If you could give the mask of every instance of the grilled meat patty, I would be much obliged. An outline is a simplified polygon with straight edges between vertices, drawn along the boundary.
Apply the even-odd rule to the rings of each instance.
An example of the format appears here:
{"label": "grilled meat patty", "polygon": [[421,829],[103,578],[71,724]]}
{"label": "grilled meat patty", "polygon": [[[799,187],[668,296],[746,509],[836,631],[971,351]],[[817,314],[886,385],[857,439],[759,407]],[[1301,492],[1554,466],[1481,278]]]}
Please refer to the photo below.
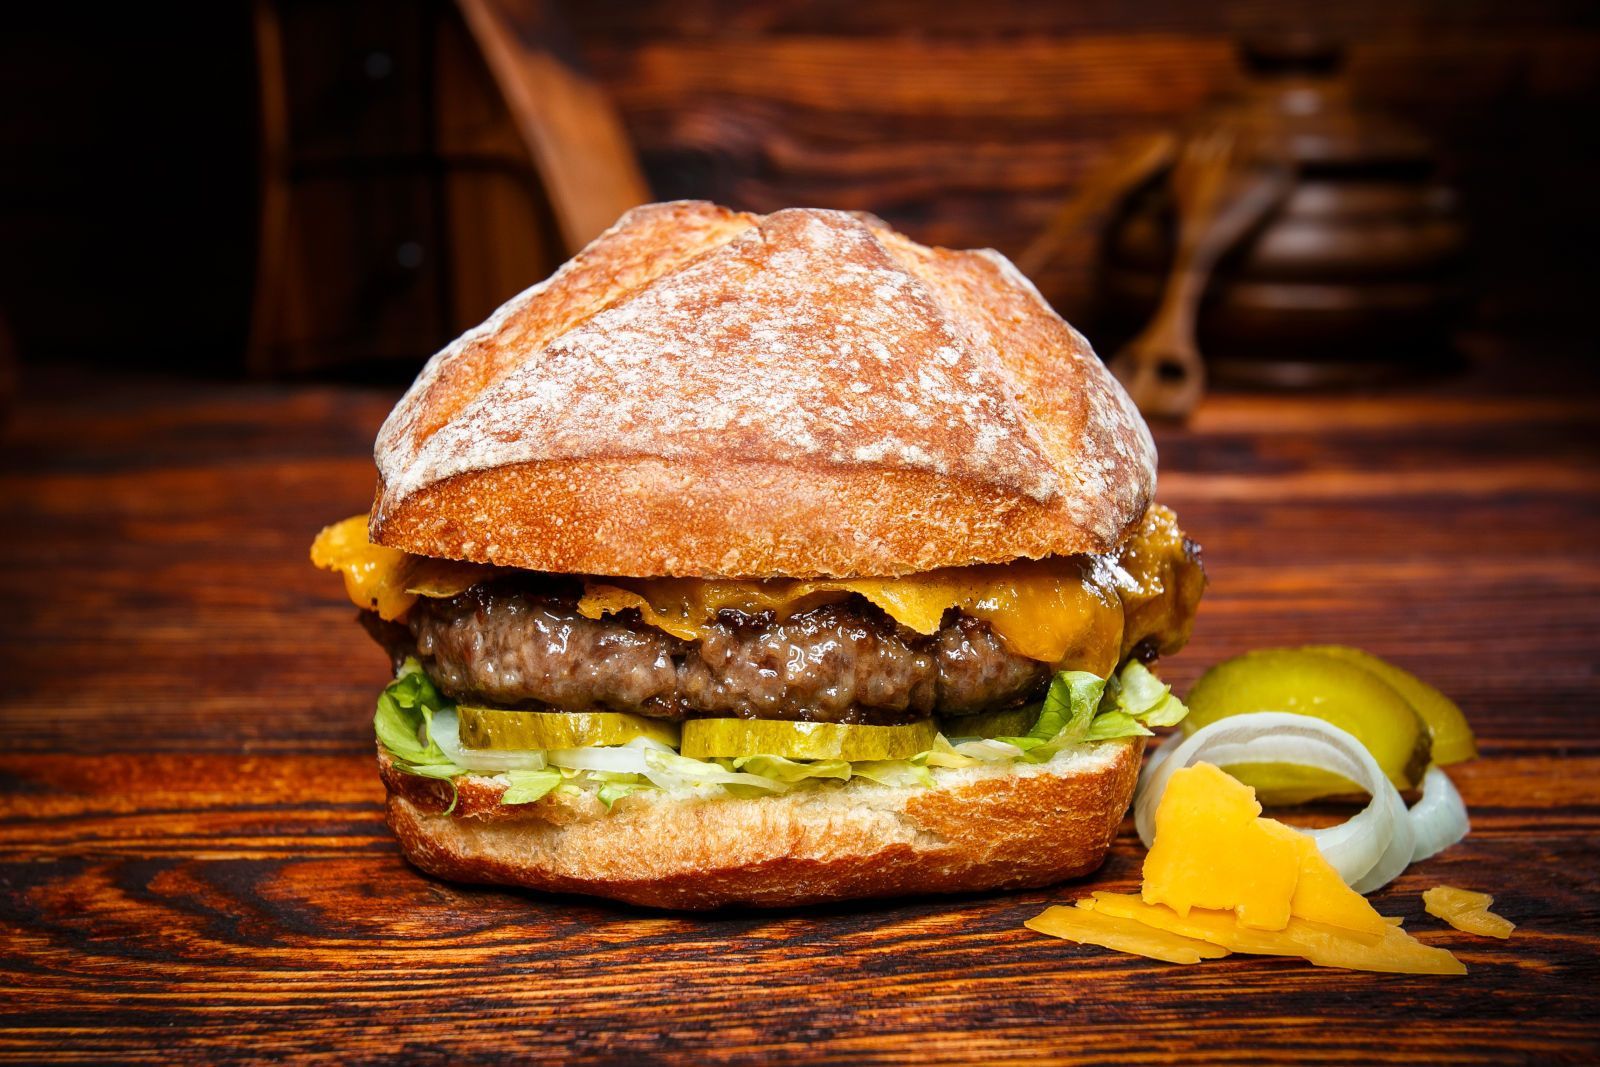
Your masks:
{"label": "grilled meat patty", "polygon": [[[684,641],[642,621],[634,610],[592,619],[577,613],[580,586],[574,579],[531,573],[484,582],[450,598],[421,598],[401,623],[386,623],[365,612],[370,632],[398,658],[416,654],[441,690],[457,700],[511,708],[610,709],[666,719],[719,716],[891,725],[937,715],[971,714],[1022,704],[1040,696],[1052,673],[1051,666],[1013,653],[985,622],[951,609],[936,634],[924,636],[902,626],[858,596],[785,617],[723,612],[700,640]],[[1187,638],[1205,581],[1197,547],[1182,535],[1170,510],[1154,505],[1119,549],[1106,593],[1120,600],[1119,626],[1111,633],[1086,630],[1086,640],[1120,642],[1100,651],[1149,658],[1178,650]]]}
{"label": "grilled meat patty", "polygon": [[576,711],[598,707],[675,720],[698,715],[876,724],[904,723],[936,713],[963,714],[1025,702],[1037,696],[1051,676],[1049,665],[1009,653],[984,622],[957,614],[935,636],[921,636],[899,625],[865,601],[830,604],[783,619],[725,612],[702,641],[686,642],[641,622],[633,611],[595,621],[578,614],[574,595],[500,582],[481,585],[450,599],[421,601],[407,618],[413,648],[392,648],[399,656],[414,650],[443,692],[458,700],[507,707],[544,706]]}

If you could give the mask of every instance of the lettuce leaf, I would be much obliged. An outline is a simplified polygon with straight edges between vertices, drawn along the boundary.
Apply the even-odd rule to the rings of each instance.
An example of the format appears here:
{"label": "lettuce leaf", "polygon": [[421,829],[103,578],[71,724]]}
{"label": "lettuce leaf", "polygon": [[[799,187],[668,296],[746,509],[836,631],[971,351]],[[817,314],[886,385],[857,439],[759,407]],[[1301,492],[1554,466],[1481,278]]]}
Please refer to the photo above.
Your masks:
{"label": "lettuce leaf", "polygon": [[606,782],[601,784],[597,792],[598,799],[602,802],[609,811],[618,799],[636,792],[656,788],[646,780],[632,783],[616,782]]}
{"label": "lettuce leaf", "polygon": [[728,761],[731,769],[744,771],[790,785],[798,784],[810,779],[824,779],[848,780],[852,774],[852,763],[840,759],[797,761],[783,757],[763,756],[739,757]]}
{"label": "lettuce leaf", "polygon": [[1172,694],[1171,686],[1162,682],[1155,674],[1137,660],[1131,660],[1120,672],[1108,681],[1108,692],[1116,709],[1126,713],[1145,726],[1164,727],[1176,725],[1186,716],[1188,708]]}
{"label": "lettuce leaf", "polygon": [[[743,798],[786,792],[791,789],[859,777],[890,786],[934,785],[932,770],[1022,761],[1041,764],[1072,745],[1152,734],[1152,728],[1176,725],[1188,712],[1169,687],[1141,663],[1133,659],[1109,679],[1076,670],[1056,674],[1026,736],[951,741],[940,733],[930,749],[909,759],[850,763],[842,760],[803,761],[764,755],[714,760],[688,758],[660,742],[638,739],[624,746],[517,754],[524,765],[498,774],[507,787],[500,800],[508,804],[531,804],[555,791],[594,794],[608,808],[623,797],[646,789],[713,788]],[[457,777],[475,772],[457,762],[466,758],[456,737],[436,738],[436,730],[455,733],[455,707],[441,695],[415,659],[408,659],[378,700],[374,726],[379,740],[401,772],[450,782],[454,795]],[[457,793],[446,812],[455,810]]]}
{"label": "lettuce leaf", "polygon": [[1112,711],[1097,716],[1091,724],[1084,740],[1090,742],[1107,740],[1130,736],[1152,736],[1153,732],[1138,721],[1134,716],[1122,711]]}
{"label": "lettuce leaf", "polygon": [[[1061,672],[1053,679],[1035,724],[1025,737],[994,738],[989,741],[1015,746],[1021,753],[1015,758],[1034,763],[1045,762],[1065,748],[1078,744],[1135,736],[1152,736],[1152,727],[1176,726],[1188,710],[1163,682],[1138,660],[1130,660],[1117,674],[1103,679],[1089,672]],[[947,761],[931,765],[956,765],[951,757],[995,755],[983,742],[953,746],[951,753],[930,753],[930,762],[936,759]]]}
{"label": "lettuce leaf", "polygon": [[1130,660],[1119,673],[1109,680],[1106,695],[1085,739],[1093,742],[1131,736],[1151,736],[1153,727],[1168,727],[1176,725],[1188,714],[1188,708],[1171,692],[1171,686],[1161,682],[1150,670],[1137,660]]}
{"label": "lettuce leaf", "polygon": [[535,802],[554,790],[564,780],[561,771],[552,767],[540,770],[521,770],[505,772],[502,776],[509,784],[500,797],[501,804],[515,805]]}
{"label": "lettuce leaf", "polygon": [[437,690],[414,658],[408,658],[395,679],[379,697],[374,718],[374,726],[378,739],[391,756],[395,768],[403,773],[447,781],[451,783],[452,799],[444,814],[452,813],[460,797],[454,779],[464,773],[464,769],[454,764],[432,739],[433,716],[440,710],[453,707]]}
{"label": "lettuce leaf", "polygon": [[930,787],[935,783],[932,774],[925,766],[918,765],[912,759],[902,760],[864,761],[851,764],[852,774],[883,785],[894,786],[905,786],[916,785]]}
{"label": "lettuce leaf", "polygon": [[1055,675],[1048,690],[1037,721],[1027,736],[994,739],[1022,749],[1021,759],[1034,763],[1047,761],[1064,748],[1080,743],[1085,739],[1105,691],[1107,680],[1089,672],[1065,671]]}

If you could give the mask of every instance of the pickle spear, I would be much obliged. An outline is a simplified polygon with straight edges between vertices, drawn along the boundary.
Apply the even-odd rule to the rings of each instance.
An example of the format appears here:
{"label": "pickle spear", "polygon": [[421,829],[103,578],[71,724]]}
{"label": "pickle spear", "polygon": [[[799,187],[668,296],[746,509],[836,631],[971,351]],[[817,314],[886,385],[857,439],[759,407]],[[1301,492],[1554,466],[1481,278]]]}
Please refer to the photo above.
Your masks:
{"label": "pickle spear", "polygon": [[933,719],[900,726],[880,726],[731,718],[692,719],[683,724],[681,754],[696,758],[731,757],[765,755],[808,760],[835,759],[862,761],[905,759],[930,749],[939,730]]}
{"label": "pickle spear", "polygon": [[500,750],[547,750],[620,745],[644,736],[675,747],[680,739],[674,724],[623,713],[605,712],[552,712],[522,711],[463,706],[458,707],[460,742],[465,748]]}
{"label": "pickle spear", "polygon": [[[1316,717],[1344,729],[1361,741],[1397,788],[1406,789],[1416,786],[1429,763],[1431,740],[1426,725],[1402,695],[1375,674],[1351,662],[1309,651],[1290,649],[1268,649],[1245,654],[1215,665],[1193,686],[1186,699],[1190,712],[1182,725],[1188,734],[1220,718],[1257,711],[1281,711]],[[1255,788],[1263,804],[1295,804],[1325,796],[1363,792],[1356,784],[1327,771],[1285,764],[1242,764],[1227,768],[1230,774]]]}
{"label": "pickle spear", "polygon": [[1331,656],[1354,663],[1375,674],[1403,696],[1427,726],[1431,736],[1433,762],[1441,766],[1476,758],[1477,752],[1474,735],[1461,709],[1440,691],[1409,672],[1372,654],[1349,646],[1319,645],[1305,647],[1305,651]]}

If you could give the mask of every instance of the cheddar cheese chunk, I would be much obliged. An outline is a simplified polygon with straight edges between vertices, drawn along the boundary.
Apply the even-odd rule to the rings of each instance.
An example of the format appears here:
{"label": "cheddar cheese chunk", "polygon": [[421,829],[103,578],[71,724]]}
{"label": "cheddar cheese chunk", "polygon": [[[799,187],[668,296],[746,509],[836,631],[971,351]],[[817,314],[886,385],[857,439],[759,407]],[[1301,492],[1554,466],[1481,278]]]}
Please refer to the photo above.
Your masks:
{"label": "cheddar cheese chunk", "polygon": [[1259,818],[1261,808],[1252,791],[1211,764],[1201,763],[1172,774],[1155,815],[1155,839],[1144,863],[1142,897],[1146,904],[1166,904],[1183,917],[1194,907],[1235,911],[1242,926],[1270,930],[1281,930],[1288,922],[1301,864],[1301,852],[1293,831],[1279,823]]}
{"label": "cheddar cheese chunk", "polygon": [[1291,830],[1295,835],[1300,853],[1299,877],[1290,904],[1290,916],[1382,937],[1388,924],[1363,896],[1348,886],[1333,867],[1321,854],[1314,839],[1306,834]]}
{"label": "cheddar cheese chunk", "polygon": [[1251,789],[1212,765],[1204,763],[1174,773],[1156,811],[1156,836],[1144,866],[1143,902],[1168,905],[1182,917],[1194,907],[1237,912],[1240,926],[1265,930],[1283,930],[1293,916],[1381,937],[1387,924],[1365,899],[1349,887],[1320,853],[1312,837],[1276,821],[1259,817],[1261,809]]}

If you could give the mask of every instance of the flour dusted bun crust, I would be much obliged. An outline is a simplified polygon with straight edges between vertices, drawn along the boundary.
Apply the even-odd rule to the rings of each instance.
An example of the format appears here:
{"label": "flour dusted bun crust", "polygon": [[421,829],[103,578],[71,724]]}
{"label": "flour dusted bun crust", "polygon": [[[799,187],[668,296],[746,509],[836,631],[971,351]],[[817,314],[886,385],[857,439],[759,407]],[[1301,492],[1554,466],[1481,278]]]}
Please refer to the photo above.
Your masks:
{"label": "flour dusted bun crust", "polygon": [[386,757],[379,760],[389,795],[388,818],[409,860],[426,872],[451,880],[580,893],[656,907],[704,909],[728,905],[785,906],[846,899],[1040,886],[1084,874],[1099,866],[1122,821],[1137,778],[1143,740],[1133,738],[1066,750],[1045,764],[935,771],[936,786],[889,787],[861,781],[755,799],[699,799],[649,792],[623,797],[609,813],[591,796],[552,795],[531,808],[499,805],[504,787],[485,777],[461,781],[456,813],[443,814],[451,798],[448,784],[397,772]]}
{"label": "flour dusted bun crust", "polygon": [[[1155,488],[1155,449],[1138,412],[1086,343],[1000,254],[923,248],[868,215],[796,208],[758,217],[695,201],[636,208],[564,266],[435,356],[384,424],[375,446],[379,485],[369,524],[373,542],[415,554],[533,571],[632,578],[888,578],[942,568],[1118,550],[1146,514]],[[390,821],[408,857],[423,870],[450,879],[584,893],[658,907],[776,906],[852,898],[1044,885],[1099,866],[1132,797],[1143,743],[1129,738],[1066,749],[1047,762],[935,769],[933,786],[888,786],[857,777],[759,798],[650,790],[624,795],[608,811],[591,791],[552,791],[533,803],[502,805],[500,780],[470,775],[449,783],[402,772],[379,746]]]}
{"label": "flour dusted bun crust", "polygon": [[756,217],[701,202],[678,202],[632,210],[549,279],[519,295],[432,359],[386,422],[375,444],[380,483],[370,522],[374,541],[414,553],[545,571],[633,576],[891,576],[938,568],[1113,549],[1144,512],[1153,494],[1155,454],[1145,423],[1086,342],[1059,318],[1007,260],[993,252],[921,247],[868,216],[801,208]]}

